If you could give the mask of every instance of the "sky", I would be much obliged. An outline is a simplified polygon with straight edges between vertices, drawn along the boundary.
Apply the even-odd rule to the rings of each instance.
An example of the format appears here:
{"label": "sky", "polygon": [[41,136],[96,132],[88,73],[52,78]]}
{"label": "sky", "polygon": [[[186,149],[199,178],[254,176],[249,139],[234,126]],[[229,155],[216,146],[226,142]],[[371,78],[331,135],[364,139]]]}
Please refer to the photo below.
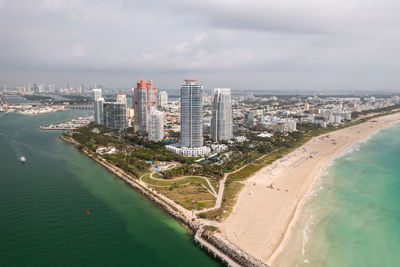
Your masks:
{"label": "sky", "polygon": [[396,0],[177,0],[158,1],[150,0],[0,0],[0,83],[15,86],[31,83],[54,83],[59,86],[100,83],[110,87],[133,88],[139,79],[152,80],[156,88],[179,88],[185,78],[198,78],[206,88],[223,87],[247,90],[389,90],[400,91],[400,15],[400,1]]}

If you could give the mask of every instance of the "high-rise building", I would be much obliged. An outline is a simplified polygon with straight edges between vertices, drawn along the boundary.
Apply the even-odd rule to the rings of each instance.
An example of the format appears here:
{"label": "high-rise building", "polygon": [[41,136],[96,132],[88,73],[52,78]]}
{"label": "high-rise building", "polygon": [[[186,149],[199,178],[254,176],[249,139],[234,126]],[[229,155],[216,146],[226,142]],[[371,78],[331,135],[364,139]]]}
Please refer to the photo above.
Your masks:
{"label": "high-rise building", "polygon": [[95,101],[102,97],[102,90],[100,89],[94,89],[92,90],[93,92],[93,100]]}
{"label": "high-rise building", "polygon": [[166,91],[160,91],[159,93],[158,91],[157,98],[157,106],[161,108],[165,107],[168,103],[168,95]]}
{"label": "high-rise building", "polygon": [[127,129],[126,110],[126,104],[115,102],[104,102],[103,107],[103,116],[104,126],[112,128],[117,129],[122,132],[126,127]]}
{"label": "high-rise building", "polygon": [[41,93],[45,91],[45,88],[43,83],[39,85],[38,86],[38,92]]}
{"label": "high-rise building", "polygon": [[182,85],[181,90],[181,147],[189,147],[187,148],[202,147],[203,145],[203,138],[202,115],[202,96],[203,86],[197,84],[197,80],[185,80],[186,84]]}
{"label": "high-rise building", "polygon": [[103,125],[104,121],[103,120],[103,106],[104,100],[102,97],[102,90],[100,89],[93,89],[93,95],[94,113],[94,122],[97,124]]}
{"label": "high-rise building", "polygon": [[135,131],[139,131],[141,134],[145,134],[148,130],[147,122],[148,118],[148,115],[150,111],[151,107],[156,107],[156,88],[153,88],[153,84],[151,80],[147,82],[143,80],[137,81],[137,86],[134,90],[134,97],[133,101],[134,105],[135,113],[134,112],[135,117],[134,121],[135,125]]}
{"label": "high-rise building", "polygon": [[127,102],[126,95],[124,94],[118,94],[117,97],[116,102],[121,104],[125,104],[126,106]]}
{"label": "high-rise building", "polygon": [[219,141],[233,139],[232,123],[231,90],[228,88],[217,88],[213,91],[214,93],[212,107],[211,132],[211,136],[213,140],[217,142]]}
{"label": "high-rise building", "polygon": [[150,112],[149,114],[148,123],[148,139],[151,141],[160,141],[163,139],[164,135],[164,123],[163,112],[157,110],[153,107]]}
{"label": "high-rise building", "polygon": [[247,127],[251,127],[254,126],[254,113],[253,111],[249,111],[245,114],[244,123],[245,123]]}
{"label": "high-rise building", "polygon": [[96,101],[94,101],[94,121],[95,123],[100,125],[104,125],[104,116],[103,112],[104,98],[100,98]]}

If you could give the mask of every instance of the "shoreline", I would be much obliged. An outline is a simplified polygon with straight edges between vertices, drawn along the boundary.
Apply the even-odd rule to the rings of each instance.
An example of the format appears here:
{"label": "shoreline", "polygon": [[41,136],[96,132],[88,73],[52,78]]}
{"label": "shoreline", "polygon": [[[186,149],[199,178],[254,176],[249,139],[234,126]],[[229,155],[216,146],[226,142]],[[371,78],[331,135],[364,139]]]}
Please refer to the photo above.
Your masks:
{"label": "shoreline", "polygon": [[277,247],[271,255],[268,262],[271,266],[278,257],[282,254],[286,247],[289,240],[293,233],[294,226],[298,221],[304,207],[308,200],[310,200],[318,182],[321,178],[326,170],[334,164],[335,160],[342,157],[348,153],[352,148],[363,142],[368,140],[376,134],[383,130],[393,127],[400,124],[400,120],[397,124],[390,125],[390,126],[378,129],[374,132],[373,132],[357,141],[346,146],[336,155],[329,160],[324,167],[319,170],[319,173],[315,176],[313,181],[305,195],[300,199],[296,208],[293,212],[293,215],[287,226],[285,234],[281,241],[277,246]]}
{"label": "shoreline", "polygon": [[[222,232],[224,237],[245,251],[269,265],[273,265],[275,261],[285,249],[293,231],[293,227],[297,222],[304,205],[308,200],[314,190],[317,183],[324,172],[336,159],[342,156],[351,148],[369,138],[380,131],[394,126],[400,123],[400,113],[396,113],[374,118],[365,122],[328,133],[313,138],[300,147],[269,165],[261,169],[245,182],[245,187],[240,194],[232,213],[222,225]],[[354,131],[358,132],[365,131],[364,133],[352,138],[343,144],[328,155],[315,164],[310,166],[306,166],[309,158],[303,157],[303,162],[299,162],[301,166],[296,166],[298,161],[293,160],[309,148],[315,149],[315,142],[320,141],[322,137],[331,136],[331,140],[345,133],[354,135]],[[289,187],[288,177],[290,173],[294,174],[294,169],[303,171],[304,180],[299,179],[299,182],[303,188],[298,188],[295,195],[292,195],[290,200],[285,199],[285,203],[278,202],[283,198],[275,197],[267,197],[262,194],[269,194],[276,189],[264,189],[270,182],[279,183],[281,187]],[[263,219],[267,221],[271,218],[267,216],[273,214],[277,216],[278,220],[270,222],[273,226],[258,221]],[[276,166],[270,174],[266,174],[266,170],[271,169],[271,166],[278,165],[282,165],[282,161],[289,161],[289,166]],[[275,211],[263,216],[258,214],[269,207]],[[251,233],[243,237],[244,230],[242,225],[246,223]],[[246,219],[251,214],[257,214],[253,223]],[[256,201],[266,203],[257,209],[253,207]],[[258,236],[259,242],[251,240],[254,236]],[[319,150],[314,156],[314,158],[319,158]],[[248,200],[255,195],[256,200],[252,201]],[[379,122],[379,127],[374,128],[375,124]],[[284,204],[288,204],[285,208],[281,209]],[[265,187],[260,189],[258,185],[262,185]],[[287,179],[281,184],[281,179]],[[251,209],[250,213],[244,209]],[[268,232],[275,232],[274,234],[266,233]],[[271,245],[265,249],[268,243]]]}
{"label": "shoreline", "polygon": [[79,150],[79,144],[71,138],[60,136],[59,138],[63,141],[71,144],[77,149],[88,157],[102,166],[117,177],[136,190],[173,218],[186,226],[192,231],[195,243],[200,244],[201,248],[208,254],[228,266],[261,266],[268,267],[268,266],[233,244],[220,235],[203,230],[206,225],[202,220],[193,216],[191,211],[186,211],[180,210],[182,207],[157,192],[139,179],[136,180],[122,170],[103,159],[96,158],[85,150]]}

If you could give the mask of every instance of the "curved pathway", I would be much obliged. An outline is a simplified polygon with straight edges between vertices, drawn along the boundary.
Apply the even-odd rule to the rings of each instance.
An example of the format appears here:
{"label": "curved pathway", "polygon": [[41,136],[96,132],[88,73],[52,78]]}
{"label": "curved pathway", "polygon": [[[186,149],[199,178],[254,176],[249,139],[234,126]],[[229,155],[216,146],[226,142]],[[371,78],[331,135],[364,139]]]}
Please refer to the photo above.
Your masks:
{"label": "curved pathway", "polygon": [[229,175],[234,173],[238,172],[249,165],[250,164],[252,164],[257,161],[265,157],[268,154],[264,154],[264,155],[257,159],[245,165],[234,171],[227,173],[225,173],[223,178],[220,182],[219,185],[219,189],[217,197],[216,204],[214,207],[201,210],[195,212],[195,214],[197,214],[214,210],[218,209],[221,207],[225,185],[227,179]]}
{"label": "curved pathway", "polygon": [[[166,182],[164,181],[179,181],[191,177],[198,178],[202,179],[208,184],[209,188],[206,187],[202,184],[203,187],[212,195],[216,198],[219,196],[210,182],[208,178],[201,176],[189,175],[191,176],[184,176],[175,178],[167,179],[169,180],[157,178],[156,179],[153,175],[157,173],[155,172],[151,172],[153,173],[150,173],[149,177],[154,180]],[[140,181],[141,181],[148,184],[141,179],[147,174],[145,174],[140,177]],[[152,185],[150,184],[148,185],[159,187],[164,187],[162,186]],[[174,168],[176,165],[174,167],[168,168],[170,169]]]}

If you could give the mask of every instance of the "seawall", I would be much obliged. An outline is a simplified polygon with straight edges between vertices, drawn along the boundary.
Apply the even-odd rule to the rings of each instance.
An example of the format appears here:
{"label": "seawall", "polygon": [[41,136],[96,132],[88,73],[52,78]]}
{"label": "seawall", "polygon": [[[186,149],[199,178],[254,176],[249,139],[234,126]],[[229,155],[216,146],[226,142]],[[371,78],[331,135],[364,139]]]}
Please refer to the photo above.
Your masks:
{"label": "seawall", "polygon": [[[238,248],[219,235],[215,235],[207,231],[204,231],[203,226],[200,220],[194,217],[189,218],[184,214],[174,209],[169,205],[158,197],[155,192],[152,192],[138,183],[136,179],[125,173],[124,171],[102,159],[96,158],[85,150],[79,150],[90,158],[101,165],[147,198],[172,217],[185,225],[195,233],[194,238],[195,242],[200,244],[203,249],[209,254],[229,266],[254,266],[267,267],[269,266]],[[67,138],[60,135],[60,139],[75,146],[78,150],[79,145],[76,141],[71,138]]]}

